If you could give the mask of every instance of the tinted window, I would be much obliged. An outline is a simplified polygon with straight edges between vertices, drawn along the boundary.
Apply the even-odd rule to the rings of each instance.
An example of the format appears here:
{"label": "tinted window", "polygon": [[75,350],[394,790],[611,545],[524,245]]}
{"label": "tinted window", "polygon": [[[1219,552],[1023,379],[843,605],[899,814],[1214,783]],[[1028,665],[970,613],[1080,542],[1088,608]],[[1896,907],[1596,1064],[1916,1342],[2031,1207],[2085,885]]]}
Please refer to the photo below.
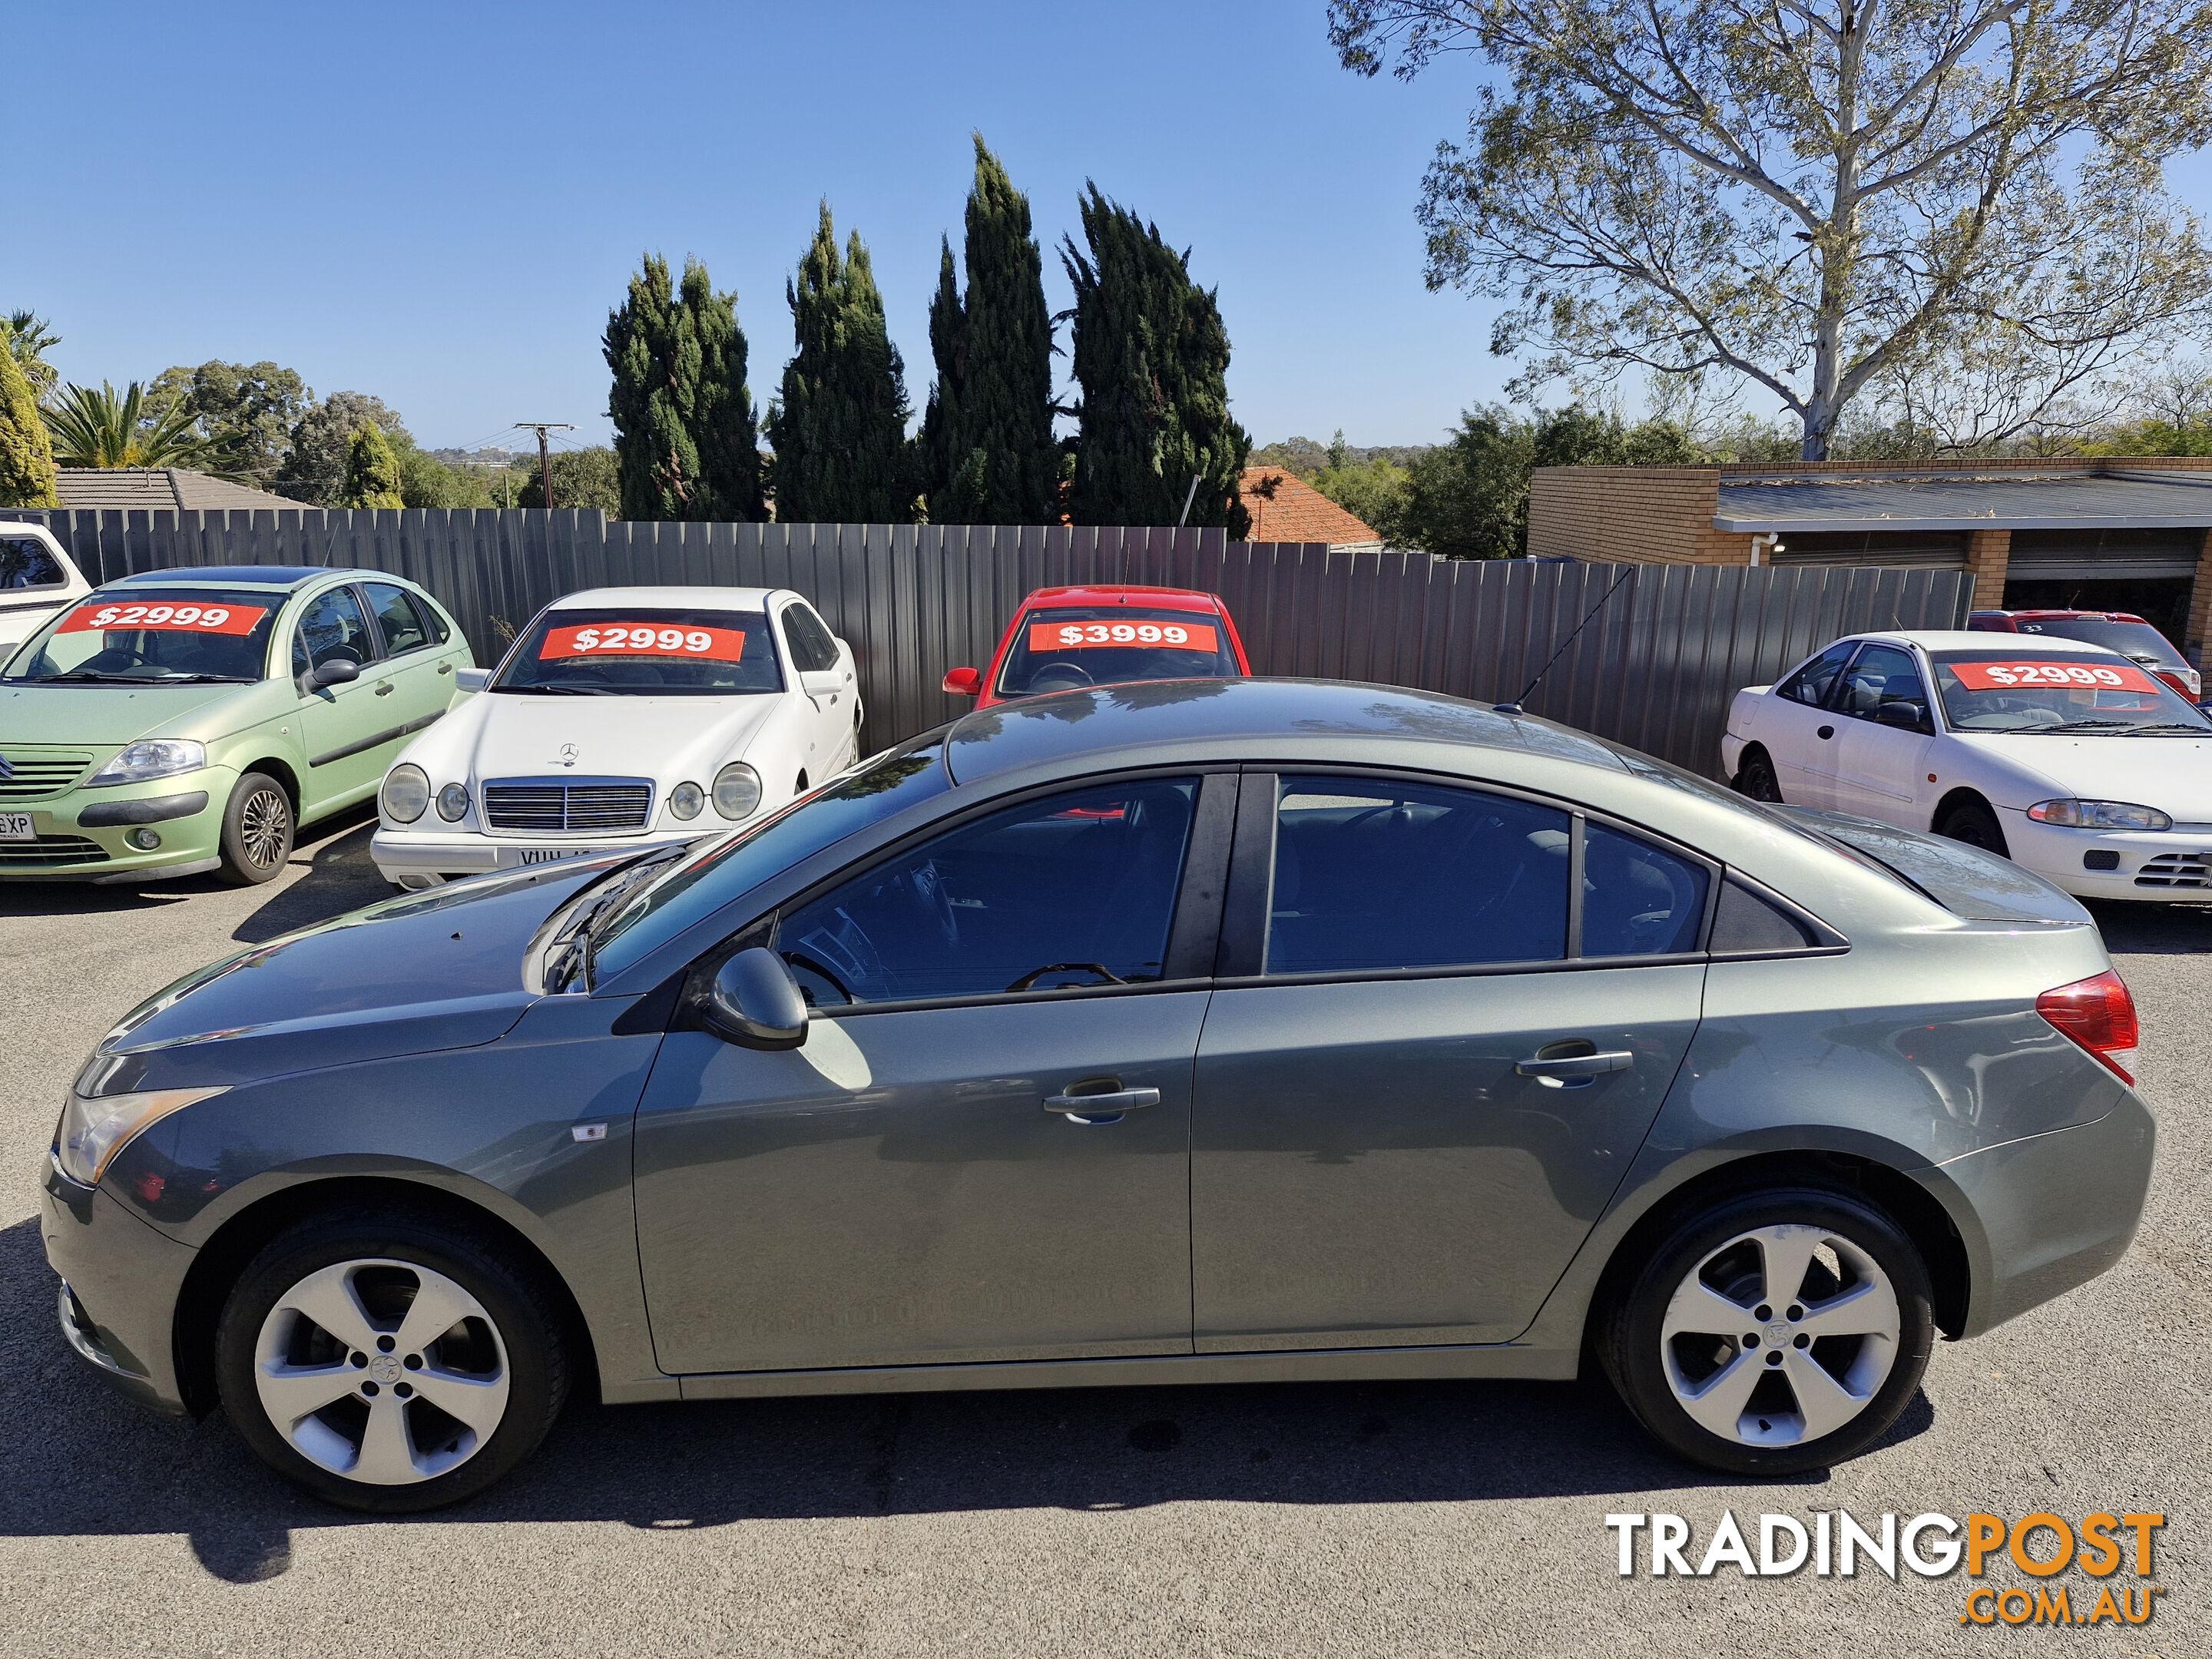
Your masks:
{"label": "tinted window", "polygon": [[541,614],[508,653],[489,690],[495,693],[629,696],[722,696],[781,691],[783,679],[766,613],[633,605],[618,608],[559,608]]}
{"label": "tinted window", "polygon": [[265,672],[269,639],[285,598],[282,592],[161,587],[109,588],[63,608],[25,642],[9,663],[9,679],[42,679],[64,677],[89,684],[155,683],[205,676],[228,679],[259,680]]}
{"label": "tinted window", "polygon": [[364,590],[381,632],[386,655],[394,656],[420,648],[431,642],[416,605],[405,591],[393,585],[371,583]]}
{"label": "tinted window", "polygon": [[1892,647],[1869,646],[1861,653],[1844,675],[1843,693],[1834,706],[1845,714],[1859,719],[1875,719],[1884,705],[1908,704],[1924,720],[1928,698],[1918,668],[1908,653]]}
{"label": "tinted window", "polygon": [[1041,695],[1093,685],[1195,677],[1230,677],[1238,673],[1223,618],[1213,612],[1139,605],[1103,605],[1031,610],[1021,615],[1000,676],[998,694],[1007,697]]}
{"label": "tinted window", "polygon": [[301,620],[298,637],[305,647],[310,669],[336,659],[366,665],[378,657],[365,616],[351,587],[337,587],[316,598]]}
{"label": "tinted window", "polygon": [[2204,715],[2142,667],[2114,655],[2065,654],[2024,640],[2014,650],[1946,651],[1934,659],[1936,683],[1950,726],[1957,731],[2095,735],[2132,730],[2159,730],[2199,737],[2208,729]]}
{"label": "tinted window", "polygon": [[1709,875],[1703,867],[1628,835],[1590,823],[1585,828],[1582,955],[1588,957],[1632,956],[1695,951],[1703,915]]}
{"label": "tinted window", "polygon": [[783,615],[785,631],[796,665],[801,672],[823,672],[835,668],[837,659],[837,648],[833,636],[824,623],[805,605],[793,605]]}
{"label": "tinted window", "polygon": [[1762,897],[1734,882],[1724,883],[1717,906],[1710,950],[1716,953],[1786,951],[1808,947],[1816,942],[1802,924]]}
{"label": "tinted window", "polygon": [[40,541],[27,538],[0,538],[0,590],[12,590],[61,585],[66,580],[59,564]]}
{"label": "tinted window", "polygon": [[1266,966],[1269,973],[1339,972],[1558,959],[1566,953],[1571,818],[1562,811],[1469,790],[1333,777],[1283,779]]}
{"label": "tinted window", "polygon": [[2125,623],[2098,618],[2063,618],[2060,619],[2021,619],[2014,624],[2021,634],[2063,638],[2094,644],[2132,658],[2154,659],[2162,667],[2185,668],[2185,661],[2164,635],[2147,622]]}
{"label": "tinted window", "polygon": [[1810,705],[1824,704],[1831,689],[1856,647],[1853,641],[1846,641],[1832,647],[1787,679],[1779,689],[1778,695]]}
{"label": "tinted window", "polygon": [[1198,787],[1195,779],[1128,783],[1060,794],[994,814],[900,854],[781,919],[775,943],[811,1002],[822,1006],[1159,980],[1163,975],[1170,922]]}

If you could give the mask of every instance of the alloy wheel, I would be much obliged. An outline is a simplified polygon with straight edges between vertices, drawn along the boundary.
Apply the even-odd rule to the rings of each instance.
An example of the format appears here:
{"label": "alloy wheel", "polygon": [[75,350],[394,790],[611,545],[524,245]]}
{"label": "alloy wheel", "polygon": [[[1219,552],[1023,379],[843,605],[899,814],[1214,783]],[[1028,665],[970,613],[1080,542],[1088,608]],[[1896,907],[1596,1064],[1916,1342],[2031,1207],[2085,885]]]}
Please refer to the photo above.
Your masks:
{"label": "alloy wheel", "polygon": [[1753,1447],[1794,1445],[1823,1438],[1856,1420],[1879,1393],[1899,1355],[1903,1321],[1895,1289],[1870,1254],[1836,1231],[1815,1225],[1766,1225],[1737,1235],[1705,1256],[1674,1290],[1661,1326],[1663,1375],[1684,1412],[1705,1430],[1722,1438]]}
{"label": "alloy wheel", "polygon": [[249,795],[240,810],[240,828],[241,846],[246,857],[258,869],[269,869],[283,856],[289,834],[289,804],[280,790],[265,786]]}
{"label": "alloy wheel", "polygon": [[365,1484],[390,1486],[432,1480],[468,1461],[489,1440],[507,1413],[510,1366],[505,1341],[483,1304],[453,1279],[416,1263],[367,1257],[337,1263],[309,1274],[281,1296],[261,1323],[253,1376],[260,1403],[272,1425],[301,1455],[331,1473]]}

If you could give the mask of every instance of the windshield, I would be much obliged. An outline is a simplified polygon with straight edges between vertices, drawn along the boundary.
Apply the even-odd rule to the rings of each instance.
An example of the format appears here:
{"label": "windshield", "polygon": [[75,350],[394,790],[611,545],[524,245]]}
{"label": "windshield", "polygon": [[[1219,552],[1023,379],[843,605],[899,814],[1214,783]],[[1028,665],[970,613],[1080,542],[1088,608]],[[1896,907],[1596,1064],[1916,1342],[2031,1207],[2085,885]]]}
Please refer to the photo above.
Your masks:
{"label": "windshield", "polygon": [[508,653],[489,690],[520,695],[715,696],[779,692],[783,683],[767,617],[763,612],[629,605],[614,609],[561,608],[543,613]]}
{"label": "windshield", "polygon": [[2123,622],[2102,618],[2021,618],[2014,623],[2020,634],[2063,638],[2091,644],[2136,659],[2153,659],[2161,668],[2181,669],[2187,665],[2173,646],[2154,628],[2145,622]]}
{"label": "windshield", "polygon": [[178,587],[96,593],[65,611],[21,644],[0,677],[9,681],[131,685],[209,680],[258,681],[264,678],[270,633],[285,597],[282,592]]}
{"label": "windshield", "polygon": [[943,762],[944,732],[939,729],[881,754],[860,770],[802,798],[757,824],[694,844],[687,855],[592,931],[592,978],[596,983],[617,974],[738,896],[834,843],[951,786]]}
{"label": "windshield", "polygon": [[1212,611],[1117,605],[1030,610],[1021,617],[1002,669],[996,693],[1005,697],[1034,696],[1099,684],[1198,677],[1237,677],[1239,673],[1223,619]]}
{"label": "windshield", "polygon": [[2212,721],[2140,666],[2112,656],[2038,654],[2032,644],[2014,651],[1948,651],[1932,656],[1937,688],[1949,726],[1955,732],[1969,733],[2163,734],[2212,735]]}

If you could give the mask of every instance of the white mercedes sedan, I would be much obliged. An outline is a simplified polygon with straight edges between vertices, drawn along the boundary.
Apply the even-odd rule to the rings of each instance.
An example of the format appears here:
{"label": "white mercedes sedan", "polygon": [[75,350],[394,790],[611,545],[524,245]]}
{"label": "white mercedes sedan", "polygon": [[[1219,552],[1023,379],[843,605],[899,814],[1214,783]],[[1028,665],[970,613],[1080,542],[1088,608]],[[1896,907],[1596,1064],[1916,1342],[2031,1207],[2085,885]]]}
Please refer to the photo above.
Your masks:
{"label": "white mercedes sedan", "polygon": [[790,591],[719,587],[633,587],[588,590],[562,598],[533,617],[489,673],[464,673],[454,706],[386,771],[371,856],[386,879],[411,890],[483,872],[684,840],[742,824],[770,812],[855,762],[862,712],[854,655],[801,596]]}
{"label": "white mercedes sedan", "polygon": [[1723,741],[1723,762],[1737,790],[1755,799],[1839,811],[1945,836],[2008,856],[2077,896],[2148,901],[2200,900],[2212,886],[2212,720],[2137,664],[2105,648],[2068,640],[1976,632],[1901,632],[1856,635],[1833,643],[1775,684],[1737,692]]}

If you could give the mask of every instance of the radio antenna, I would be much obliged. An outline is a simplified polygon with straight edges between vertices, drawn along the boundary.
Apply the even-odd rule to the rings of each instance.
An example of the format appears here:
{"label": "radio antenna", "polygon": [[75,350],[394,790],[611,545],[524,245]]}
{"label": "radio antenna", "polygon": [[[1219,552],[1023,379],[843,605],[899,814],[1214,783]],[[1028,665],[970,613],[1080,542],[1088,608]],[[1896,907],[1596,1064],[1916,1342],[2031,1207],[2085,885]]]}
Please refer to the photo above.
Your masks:
{"label": "radio antenna", "polygon": [[1509,702],[1500,702],[1493,705],[1495,712],[1508,714],[1520,714],[1525,712],[1523,703],[1574,641],[1603,608],[1620,586],[1634,574],[1638,566],[1631,564],[1626,567],[1597,602],[1559,646],[1516,698]]}

